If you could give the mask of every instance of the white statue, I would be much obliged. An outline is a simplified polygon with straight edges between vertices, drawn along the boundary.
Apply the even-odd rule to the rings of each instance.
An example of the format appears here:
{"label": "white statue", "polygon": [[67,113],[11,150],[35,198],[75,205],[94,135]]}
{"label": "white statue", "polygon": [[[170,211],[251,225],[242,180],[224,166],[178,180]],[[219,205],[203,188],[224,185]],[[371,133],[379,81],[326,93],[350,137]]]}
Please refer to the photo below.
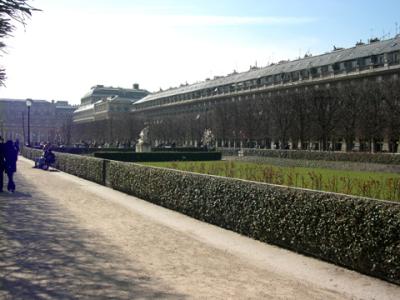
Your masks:
{"label": "white statue", "polygon": [[213,148],[215,141],[215,137],[211,130],[206,128],[203,134],[202,141],[201,139],[203,146],[204,146],[208,149],[209,149]]}
{"label": "white statue", "polygon": [[139,138],[137,141],[136,148],[136,152],[151,152],[151,146],[149,138],[149,129],[150,128],[146,127],[140,132],[139,137]]}
{"label": "white statue", "polygon": [[138,144],[147,144],[149,141],[149,136],[148,138],[149,130],[149,129],[150,128],[146,127],[143,129],[142,130],[139,135]]}

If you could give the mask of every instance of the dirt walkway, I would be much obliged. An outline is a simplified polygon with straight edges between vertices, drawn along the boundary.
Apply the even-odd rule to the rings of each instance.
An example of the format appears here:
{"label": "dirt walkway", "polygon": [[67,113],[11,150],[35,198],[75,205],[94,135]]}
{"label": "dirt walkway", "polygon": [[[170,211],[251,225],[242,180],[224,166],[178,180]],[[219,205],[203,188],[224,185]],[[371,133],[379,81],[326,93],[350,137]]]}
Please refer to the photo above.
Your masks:
{"label": "dirt walkway", "polygon": [[18,192],[14,194],[0,193],[0,299],[222,299],[399,299],[400,287],[281,249],[260,243],[214,226],[205,224],[138,199],[60,172],[48,172],[32,169],[32,162],[20,158],[18,174],[16,178]]}

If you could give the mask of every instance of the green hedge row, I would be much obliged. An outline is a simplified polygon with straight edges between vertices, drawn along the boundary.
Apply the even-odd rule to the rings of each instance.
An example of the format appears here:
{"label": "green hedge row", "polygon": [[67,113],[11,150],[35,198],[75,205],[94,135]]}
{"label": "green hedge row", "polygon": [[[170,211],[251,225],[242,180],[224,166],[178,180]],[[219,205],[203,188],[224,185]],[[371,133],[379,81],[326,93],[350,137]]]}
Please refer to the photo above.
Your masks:
{"label": "green hedge row", "polygon": [[245,156],[241,157],[235,156],[225,156],[224,160],[240,161],[272,165],[284,167],[294,167],[317,168],[324,168],[340,170],[351,171],[376,172],[396,173],[400,173],[400,165],[390,165],[374,163],[368,163],[345,161],[331,161],[313,160],[295,159],[279,158],[275,157]]}
{"label": "green hedge row", "polygon": [[200,161],[221,160],[222,155],[221,152],[150,152],[124,153],[100,152],[98,153],[94,153],[94,156],[100,158],[128,162],[150,162],[175,161]]}
{"label": "green hedge row", "polygon": [[[71,154],[61,153],[55,153],[56,158],[56,162],[53,166],[58,169],[67,173],[98,183],[103,184],[105,179],[103,174],[104,168],[104,160],[102,159]],[[43,151],[35,149],[24,147],[21,151],[24,156],[30,159],[34,160],[38,158],[42,155]]]}
{"label": "green hedge row", "polygon": [[195,147],[178,147],[164,148],[152,147],[151,150],[153,152],[206,152],[208,151],[207,148]]}
{"label": "green hedge row", "polygon": [[[95,152],[130,152],[128,151],[133,152],[136,150],[133,148],[87,148],[67,147],[54,147],[53,145],[52,149],[53,151],[58,152],[73,154],[80,154],[78,155],[87,154],[91,154]],[[42,149],[40,148],[35,148],[40,150]]]}
{"label": "green hedge row", "polygon": [[[398,203],[292,188],[283,187],[234,179],[192,173],[114,161],[103,161],[95,171],[103,175],[103,181],[113,188],[180,212],[203,221],[243,234],[261,241],[274,244],[344,266],[354,270],[400,284],[400,207]],[[69,169],[72,174],[81,173],[83,164],[87,164],[86,157],[72,156]],[[87,172],[93,172],[86,167]],[[99,170],[100,165],[104,168]]]}
{"label": "green hedge row", "polygon": [[[378,153],[349,152],[330,152],[316,151],[294,150],[280,150],[258,149],[253,149],[246,148],[242,149],[245,156],[275,157],[279,158],[296,159],[313,160],[336,161],[364,162],[368,163],[391,164],[400,165],[400,154]],[[218,149],[226,156],[237,156],[239,149]]]}

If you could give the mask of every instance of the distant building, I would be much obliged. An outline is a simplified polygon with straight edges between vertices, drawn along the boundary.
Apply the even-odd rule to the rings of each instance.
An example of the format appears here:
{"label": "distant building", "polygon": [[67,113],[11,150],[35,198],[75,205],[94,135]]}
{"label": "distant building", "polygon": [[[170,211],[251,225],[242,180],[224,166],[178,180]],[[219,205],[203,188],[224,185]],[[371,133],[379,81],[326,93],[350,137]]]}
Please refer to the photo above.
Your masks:
{"label": "distant building", "polygon": [[[362,150],[400,152],[398,125],[389,125],[370,134],[362,133],[363,128],[356,128],[354,141],[347,140],[347,146],[339,132],[339,124],[333,124],[334,129],[320,138],[317,133],[303,141],[298,136],[277,136],[282,126],[272,121],[265,126],[269,128],[275,127],[275,133],[251,129],[239,119],[228,125],[227,121],[232,120],[233,113],[227,117],[227,108],[235,107],[249,112],[258,102],[261,107],[271,99],[282,98],[283,102],[290,95],[305,97],[307,91],[319,89],[332,90],[348,84],[353,85],[371,82],[371,86],[377,82],[383,84],[398,80],[400,72],[400,34],[394,38],[386,40],[371,39],[367,45],[360,42],[353,47],[346,49],[334,47],[332,52],[315,56],[307,55],[303,58],[291,61],[284,61],[264,67],[252,67],[246,72],[234,72],[226,76],[220,76],[193,84],[188,84],[151,94],[133,104],[132,112],[134,117],[143,119],[153,134],[155,144],[175,141],[190,145],[197,145],[205,129],[210,128],[216,133],[218,146],[239,147],[250,145],[272,148],[277,147],[293,149],[300,147],[307,149],[327,149],[329,144],[330,149]],[[274,107],[270,106],[258,111],[252,111],[254,120],[258,119],[265,124],[270,120],[265,117],[263,121],[260,116],[273,115]],[[212,120],[220,125],[210,124]],[[341,141],[340,146],[332,145]],[[215,107],[219,107],[219,111],[215,112]],[[335,137],[330,132],[336,132]],[[178,118],[183,119],[179,124]],[[324,147],[320,145],[323,141]]]}
{"label": "distant building", "polygon": [[73,137],[75,142],[83,141],[102,144],[105,143],[112,143],[121,140],[123,135],[127,136],[126,132],[128,132],[130,111],[132,104],[141,99],[149,94],[148,90],[140,89],[138,84],[134,84],[132,88],[106,87],[102,85],[93,86],[89,92],[81,99],[81,104],[74,113],[73,118]]}
{"label": "distant building", "polygon": [[107,87],[100,85],[93,86],[89,92],[81,99],[81,103],[78,109],[74,113],[73,120],[75,124],[92,122],[114,118],[122,118],[127,116],[132,104],[137,101],[148,95],[148,91],[139,88],[139,84],[134,84],[132,89]]}
{"label": "distant building", "polygon": [[[30,109],[30,140],[32,144],[39,143],[45,141],[49,141],[53,143],[67,143],[69,132],[72,125],[72,116],[73,112],[76,108],[76,106],[69,105],[67,101],[50,101],[30,99],[32,102]],[[0,101],[0,135],[7,139],[19,139],[22,143],[27,143],[28,127],[28,109],[26,105],[26,99],[10,99],[2,98]]]}

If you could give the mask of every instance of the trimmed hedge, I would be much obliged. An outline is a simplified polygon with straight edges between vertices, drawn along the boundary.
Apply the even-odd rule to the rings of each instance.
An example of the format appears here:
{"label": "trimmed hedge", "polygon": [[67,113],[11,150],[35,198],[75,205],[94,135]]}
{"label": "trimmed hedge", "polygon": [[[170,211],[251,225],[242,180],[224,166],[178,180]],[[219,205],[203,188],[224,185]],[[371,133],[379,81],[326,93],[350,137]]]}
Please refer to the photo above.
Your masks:
{"label": "trimmed hedge", "polygon": [[[317,151],[295,150],[281,150],[259,149],[242,148],[244,156],[276,157],[279,158],[312,160],[337,161],[363,162],[370,163],[389,164],[400,165],[400,154],[384,153],[374,153],[352,152],[331,152]],[[230,156],[237,156],[239,149],[227,149],[219,148],[223,155]]]}
{"label": "trimmed hedge", "polygon": [[129,148],[86,148],[66,147],[55,147],[57,148],[52,147],[53,152],[59,152],[73,154],[91,154],[95,152],[129,152],[129,151],[133,152],[136,150],[132,148],[128,149]]}
{"label": "trimmed hedge", "polygon": [[[76,155],[72,154],[59,153],[55,153],[56,161],[53,166],[58,169],[65,172],[97,183],[104,184],[104,177],[103,172],[104,166],[104,160],[96,158]],[[21,152],[26,157],[30,159],[34,160],[42,155],[43,151],[35,149],[24,147]]]}
{"label": "trimmed hedge", "polygon": [[256,156],[245,156],[241,157],[237,156],[225,156],[223,160],[246,162],[258,163],[278,166],[283,167],[295,167],[318,168],[324,168],[340,170],[353,171],[375,172],[392,173],[400,173],[400,165],[389,165],[374,163],[366,163],[346,161],[331,161],[313,160],[293,159],[270,157],[262,156],[264,157]]}
{"label": "trimmed hedge", "polygon": [[221,160],[222,154],[219,152],[154,152],[118,153],[109,153],[105,152],[97,153],[97,152],[93,154],[95,157],[113,160],[128,162],[154,162],[177,161],[200,161]]}
{"label": "trimmed hedge", "polygon": [[113,188],[180,212],[195,218],[239,233],[259,240],[323,259],[352,269],[400,284],[400,204],[328,193],[283,187],[234,179],[211,176],[118,162],[110,162],[110,184]]}
{"label": "trimmed hedge", "polygon": [[180,147],[162,148],[152,147],[151,150],[153,152],[207,152],[208,150],[207,148],[201,147]]}
{"label": "trimmed hedge", "polygon": [[[69,168],[64,168],[73,174],[82,174],[85,170],[92,174],[84,177],[100,178],[110,187],[180,212],[203,221],[243,234],[261,241],[274,244],[344,266],[354,270],[400,284],[400,204],[392,202],[307,190],[278,186],[235,179],[212,176],[106,160],[69,155]],[[34,149],[22,151],[28,158],[32,158]]]}

